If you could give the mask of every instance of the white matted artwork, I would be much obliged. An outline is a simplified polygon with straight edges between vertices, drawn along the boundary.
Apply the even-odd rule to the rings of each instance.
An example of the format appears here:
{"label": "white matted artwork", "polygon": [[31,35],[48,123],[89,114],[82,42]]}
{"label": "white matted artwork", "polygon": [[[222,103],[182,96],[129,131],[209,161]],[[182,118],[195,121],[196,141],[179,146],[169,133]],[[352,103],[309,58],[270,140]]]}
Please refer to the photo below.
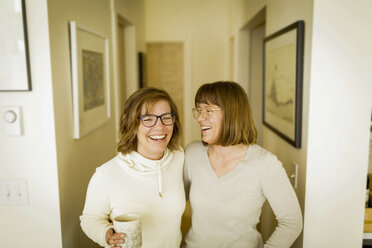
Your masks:
{"label": "white matted artwork", "polygon": [[263,90],[264,94],[263,101],[263,124],[269,128],[285,140],[297,148],[301,148],[301,131],[302,109],[302,89],[303,67],[304,31],[304,21],[299,21],[284,28],[264,39],[264,75]]}
{"label": "white matted artwork", "polygon": [[25,0],[1,0],[0,3],[0,91],[30,91],[31,89],[30,62],[29,55],[27,31],[27,24]]}
{"label": "white matted artwork", "polygon": [[109,64],[108,39],[104,36],[95,32],[82,27],[72,21],[70,24],[70,40],[71,52],[72,74],[73,102],[74,130],[74,138],[78,139],[86,135],[104,124],[109,120],[110,116],[109,71]]}

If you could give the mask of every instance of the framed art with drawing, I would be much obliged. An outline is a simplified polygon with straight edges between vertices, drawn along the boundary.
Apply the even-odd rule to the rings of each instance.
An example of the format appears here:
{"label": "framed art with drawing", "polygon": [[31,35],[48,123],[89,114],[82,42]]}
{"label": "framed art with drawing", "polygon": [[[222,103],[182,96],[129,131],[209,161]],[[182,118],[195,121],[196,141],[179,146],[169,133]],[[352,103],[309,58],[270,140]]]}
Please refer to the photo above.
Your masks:
{"label": "framed art with drawing", "polygon": [[109,71],[109,60],[108,39],[104,36],[95,32],[82,27],[72,21],[70,24],[70,36],[71,56],[72,78],[73,108],[74,126],[74,138],[78,139],[89,133],[104,124],[109,120],[110,116]]}
{"label": "framed art with drawing", "polygon": [[290,25],[269,36],[264,39],[263,60],[263,124],[292,145],[297,148],[301,147],[302,106],[303,61],[304,51],[304,21],[298,21]]}
{"label": "framed art with drawing", "polygon": [[25,0],[5,0],[0,2],[0,29],[1,33],[0,48],[0,91],[31,91],[31,86],[30,63],[28,43],[27,26],[26,11]]}

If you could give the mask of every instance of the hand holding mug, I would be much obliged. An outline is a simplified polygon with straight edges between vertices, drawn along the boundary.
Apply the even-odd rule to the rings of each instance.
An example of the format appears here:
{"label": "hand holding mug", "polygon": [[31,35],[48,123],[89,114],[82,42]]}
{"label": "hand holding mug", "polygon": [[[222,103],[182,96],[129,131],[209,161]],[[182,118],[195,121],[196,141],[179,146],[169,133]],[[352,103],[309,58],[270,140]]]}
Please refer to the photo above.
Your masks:
{"label": "hand holding mug", "polygon": [[[118,234],[125,234],[125,238],[124,243],[120,244],[123,248],[141,248],[142,246],[142,237],[141,222],[141,218],[139,215],[130,213],[126,214],[115,217],[113,221],[114,229],[114,231]],[[116,244],[115,242],[119,240],[114,240],[113,243]]]}
{"label": "hand holding mug", "polygon": [[125,241],[125,236],[127,236],[123,233],[114,233],[114,231],[111,227],[106,233],[106,242],[112,247],[122,247],[122,245]]}

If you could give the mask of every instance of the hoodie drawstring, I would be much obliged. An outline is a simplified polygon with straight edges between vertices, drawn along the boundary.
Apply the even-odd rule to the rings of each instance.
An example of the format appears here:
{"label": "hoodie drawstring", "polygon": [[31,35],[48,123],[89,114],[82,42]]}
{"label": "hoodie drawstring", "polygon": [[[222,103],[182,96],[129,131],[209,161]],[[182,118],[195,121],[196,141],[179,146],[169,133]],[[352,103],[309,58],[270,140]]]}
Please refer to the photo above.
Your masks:
{"label": "hoodie drawstring", "polygon": [[[120,152],[119,155],[128,166],[126,167],[135,173],[146,175],[152,175],[152,180],[156,180],[156,175],[157,173],[158,189],[158,194],[161,199],[163,196],[163,187],[162,182],[163,184],[162,172],[165,171],[168,166],[172,163],[173,159],[173,152],[169,152],[168,147],[164,153],[163,157],[159,160],[151,160],[144,157],[137,152],[133,151],[128,154],[124,155]],[[156,187],[152,189],[156,191]]]}
{"label": "hoodie drawstring", "polygon": [[162,182],[161,167],[159,162],[158,165],[158,187],[159,195],[162,199]]}

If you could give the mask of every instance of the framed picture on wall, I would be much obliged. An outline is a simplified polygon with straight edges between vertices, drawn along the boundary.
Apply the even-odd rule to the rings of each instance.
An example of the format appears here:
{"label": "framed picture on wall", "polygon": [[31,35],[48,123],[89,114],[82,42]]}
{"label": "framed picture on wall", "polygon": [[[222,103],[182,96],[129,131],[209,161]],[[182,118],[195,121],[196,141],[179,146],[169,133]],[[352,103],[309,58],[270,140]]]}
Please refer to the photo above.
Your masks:
{"label": "framed picture on wall", "polygon": [[302,106],[303,63],[304,49],[304,21],[298,21],[290,25],[269,36],[264,39],[263,60],[263,124],[292,145],[297,148],[301,148]]}
{"label": "framed picture on wall", "polygon": [[72,83],[73,105],[74,129],[74,138],[78,139],[91,132],[104,124],[109,120],[110,116],[109,71],[109,60],[108,39],[104,36],[95,32],[82,27],[71,21],[70,25],[71,66],[72,70]]}
{"label": "framed picture on wall", "polygon": [[30,63],[27,31],[27,24],[25,0],[2,0],[0,3],[0,37],[1,35],[0,44],[0,91],[31,91],[31,86]]}

